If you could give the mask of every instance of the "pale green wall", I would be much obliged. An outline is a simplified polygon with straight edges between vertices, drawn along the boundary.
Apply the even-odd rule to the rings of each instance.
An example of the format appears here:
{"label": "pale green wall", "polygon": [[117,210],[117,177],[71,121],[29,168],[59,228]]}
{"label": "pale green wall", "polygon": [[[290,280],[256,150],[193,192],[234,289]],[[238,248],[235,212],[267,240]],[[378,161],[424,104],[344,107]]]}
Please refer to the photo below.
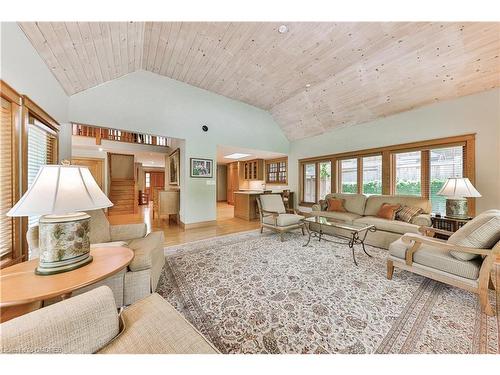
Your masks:
{"label": "pale green wall", "polygon": [[[70,97],[69,118],[73,121],[184,139],[186,143],[181,151],[181,158],[184,181],[181,191],[182,220],[186,223],[215,220],[216,216],[216,200],[215,169],[213,180],[197,179],[189,177],[189,160],[192,156],[216,160],[216,145],[222,144],[284,153],[288,153],[289,142],[269,113],[257,108],[172,79],[144,71],[139,71],[122,77]],[[205,123],[210,130],[206,133],[200,129]]]}
{"label": "pale green wall", "polygon": [[16,22],[1,22],[0,29],[0,52],[0,78],[21,94],[28,96],[61,124],[59,155],[62,159],[71,157],[70,139],[71,135],[68,124],[68,97],[50,70],[33,47]]}
{"label": "pale green wall", "polygon": [[489,91],[456,99],[434,104],[367,123],[332,131],[323,135],[292,142],[290,146],[290,172],[291,189],[298,190],[298,159],[309,157],[417,141],[472,133],[476,133],[476,186],[483,197],[477,199],[477,212],[492,208],[500,208],[500,88]]}

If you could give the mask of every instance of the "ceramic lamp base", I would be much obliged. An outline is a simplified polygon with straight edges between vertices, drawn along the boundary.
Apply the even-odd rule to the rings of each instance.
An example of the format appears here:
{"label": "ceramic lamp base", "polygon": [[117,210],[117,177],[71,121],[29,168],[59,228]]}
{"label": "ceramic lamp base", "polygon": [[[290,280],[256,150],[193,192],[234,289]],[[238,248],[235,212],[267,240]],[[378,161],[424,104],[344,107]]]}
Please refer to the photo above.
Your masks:
{"label": "ceramic lamp base", "polygon": [[89,233],[90,225],[90,216],[84,212],[61,215],[46,215],[41,217],[39,221],[39,238],[40,254],[39,265],[35,272],[40,275],[48,275],[70,271],[83,266],[91,262]]}
{"label": "ceramic lamp base", "polygon": [[451,218],[464,219],[469,218],[468,213],[468,208],[467,199],[463,198],[446,198],[446,216]]}

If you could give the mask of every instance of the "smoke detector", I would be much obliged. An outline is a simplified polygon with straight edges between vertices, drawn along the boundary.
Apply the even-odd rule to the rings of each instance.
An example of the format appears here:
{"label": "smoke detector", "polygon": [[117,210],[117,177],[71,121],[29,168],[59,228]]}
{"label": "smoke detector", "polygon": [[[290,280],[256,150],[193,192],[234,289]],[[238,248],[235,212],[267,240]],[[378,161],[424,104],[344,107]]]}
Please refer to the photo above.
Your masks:
{"label": "smoke detector", "polygon": [[287,33],[288,31],[288,27],[285,25],[280,25],[278,29],[278,32],[282,34]]}

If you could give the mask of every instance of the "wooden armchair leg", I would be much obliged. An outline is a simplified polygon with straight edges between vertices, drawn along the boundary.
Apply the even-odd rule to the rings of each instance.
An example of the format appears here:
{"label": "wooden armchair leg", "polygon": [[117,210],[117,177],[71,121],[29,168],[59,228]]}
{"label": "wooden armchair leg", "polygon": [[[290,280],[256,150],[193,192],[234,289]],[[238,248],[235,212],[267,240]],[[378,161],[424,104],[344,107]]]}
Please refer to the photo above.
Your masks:
{"label": "wooden armchair leg", "polygon": [[480,270],[479,277],[479,286],[478,290],[481,309],[484,313],[490,316],[494,316],[495,312],[491,305],[489,301],[488,295],[489,289],[488,287],[491,281],[490,274],[491,276],[491,270],[493,263],[493,256],[489,255],[484,259]]}
{"label": "wooden armchair leg", "polygon": [[394,269],[394,265],[392,260],[387,260],[387,278],[388,280],[392,280]]}
{"label": "wooden armchair leg", "polygon": [[263,226],[261,226],[260,228],[260,232],[262,235],[263,231]]}

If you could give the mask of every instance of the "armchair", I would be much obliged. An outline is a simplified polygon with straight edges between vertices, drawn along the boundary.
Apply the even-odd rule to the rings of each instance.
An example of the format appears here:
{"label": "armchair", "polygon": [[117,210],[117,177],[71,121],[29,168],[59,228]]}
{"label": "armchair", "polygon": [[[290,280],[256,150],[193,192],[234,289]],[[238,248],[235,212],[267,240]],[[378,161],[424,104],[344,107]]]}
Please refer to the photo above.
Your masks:
{"label": "armchair", "polygon": [[[405,270],[454,286],[465,289],[479,295],[481,308],[487,315],[494,316],[494,311],[488,300],[488,287],[495,288],[491,276],[491,270],[496,257],[500,255],[500,210],[490,210],[476,217],[454,233],[428,227],[419,227],[420,234],[412,233],[407,233],[389,246],[389,255],[387,261],[387,278],[392,279],[395,267]],[[447,240],[432,238],[437,233],[451,236]]]}
{"label": "armchair", "polygon": [[[129,305],[155,291],[165,260],[163,251],[164,239],[163,232],[154,232],[147,234],[145,223],[135,224],[111,225],[102,210],[96,210],[87,212],[91,216],[90,223],[90,237],[91,247],[110,247],[111,252],[113,246],[126,246],[134,250],[134,257],[128,268],[100,282],[78,290],[74,295],[80,294],[102,285],[110,287],[113,292],[117,306],[124,306]],[[30,255],[30,259],[38,257],[38,226],[30,227],[27,233],[27,239]]]}
{"label": "armchair", "polygon": [[284,233],[296,229],[301,229],[304,236],[304,224],[303,222],[304,216],[296,214],[295,210],[286,209],[284,205],[283,200],[280,194],[264,194],[257,197],[257,201],[261,226],[260,230],[262,234],[264,228],[267,228],[277,232],[280,234],[280,240],[284,241]]}

